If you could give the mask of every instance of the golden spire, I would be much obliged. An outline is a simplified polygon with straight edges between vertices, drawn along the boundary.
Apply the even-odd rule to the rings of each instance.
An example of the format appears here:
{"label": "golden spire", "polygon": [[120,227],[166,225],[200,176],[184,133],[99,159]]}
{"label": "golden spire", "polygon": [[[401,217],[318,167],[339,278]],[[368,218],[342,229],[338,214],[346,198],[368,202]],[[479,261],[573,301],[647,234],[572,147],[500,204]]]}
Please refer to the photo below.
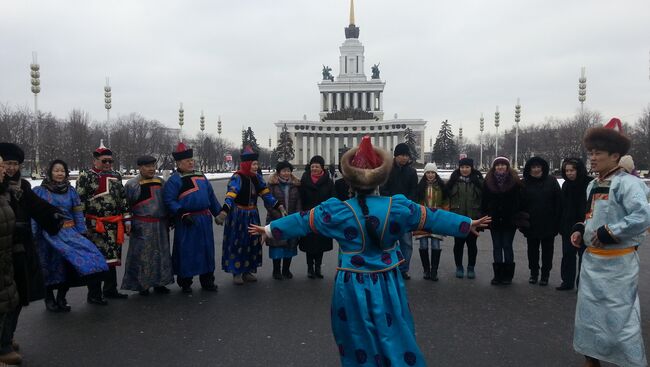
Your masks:
{"label": "golden spire", "polygon": [[351,0],[350,5],[350,25],[355,25],[354,8],[354,0]]}

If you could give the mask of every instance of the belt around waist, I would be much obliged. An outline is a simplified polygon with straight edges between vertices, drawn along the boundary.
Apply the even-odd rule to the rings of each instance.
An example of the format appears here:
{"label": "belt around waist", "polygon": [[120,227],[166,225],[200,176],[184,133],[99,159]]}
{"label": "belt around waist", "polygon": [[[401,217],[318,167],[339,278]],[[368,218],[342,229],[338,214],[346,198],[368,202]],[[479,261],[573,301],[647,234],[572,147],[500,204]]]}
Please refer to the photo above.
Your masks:
{"label": "belt around waist", "polygon": [[636,251],[636,247],[621,248],[613,249],[587,247],[586,251],[592,254],[601,256],[612,257],[616,257],[626,255],[635,251]]}
{"label": "belt around waist", "polygon": [[236,207],[240,209],[247,210],[252,210],[258,208],[254,205],[244,205],[236,204]]}
{"label": "belt around waist", "polygon": [[155,222],[159,222],[163,219],[161,218],[146,216],[141,216],[135,215],[131,218],[133,218],[133,220],[137,220],[139,221],[152,223]]}
{"label": "belt around waist", "polygon": [[64,222],[63,227],[64,228],[71,228],[75,226],[75,222],[71,220],[68,220]]}

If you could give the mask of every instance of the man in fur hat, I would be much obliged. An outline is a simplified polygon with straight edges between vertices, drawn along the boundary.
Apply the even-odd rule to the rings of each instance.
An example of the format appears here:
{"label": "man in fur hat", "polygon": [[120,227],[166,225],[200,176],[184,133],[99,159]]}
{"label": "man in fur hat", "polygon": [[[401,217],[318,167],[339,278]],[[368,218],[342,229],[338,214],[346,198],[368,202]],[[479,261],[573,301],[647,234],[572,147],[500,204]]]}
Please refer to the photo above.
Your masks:
{"label": "man in fur hat", "polygon": [[109,267],[103,279],[103,291],[100,283],[88,284],[89,290],[87,300],[90,304],[107,305],[106,298],[121,299],[128,298],[126,294],[118,292],[116,267],[121,265],[122,245],[124,243],[125,235],[130,233],[130,211],[120,173],[113,169],[113,152],[108,148],[104,146],[102,141],[99,146],[93,153],[93,168],[81,172],[76,183],[76,189],[79,195],[85,216],[88,229],[88,238],[97,246],[104,256]]}
{"label": "man in fur hat", "polygon": [[[576,351],[584,355],[586,359],[584,366],[600,366],[600,360],[622,366],[647,366],[641,327],[638,291],[639,259],[636,250],[644,241],[645,232],[650,226],[650,190],[642,181],[626,172],[620,165],[620,158],[627,153],[631,144],[629,138],[612,128],[599,127],[589,129],[584,138],[584,144],[589,153],[592,170],[598,173],[598,178],[592,181],[587,188],[588,200],[585,221],[575,225],[571,240],[573,245],[577,247],[584,241],[587,248],[583,256],[577,301],[573,344]],[[620,126],[619,119],[612,119],[607,126]]]}
{"label": "man in fur hat", "polygon": [[222,208],[217,199],[209,181],[203,173],[194,169],[193,150],[187,147],[184,143],[180,142],[172,155],[176,163],[177,169],[169,178],[163,189],[163,199],[168,212],[173,218],[175,229],[173,242],[172,265],[179,285],[184,293],[192,293],[193,276],[199,275],[202,290],[216,292],[218,288],[214,283],[215,259],[215,250],[213,232],[212,217],[218,215]]}

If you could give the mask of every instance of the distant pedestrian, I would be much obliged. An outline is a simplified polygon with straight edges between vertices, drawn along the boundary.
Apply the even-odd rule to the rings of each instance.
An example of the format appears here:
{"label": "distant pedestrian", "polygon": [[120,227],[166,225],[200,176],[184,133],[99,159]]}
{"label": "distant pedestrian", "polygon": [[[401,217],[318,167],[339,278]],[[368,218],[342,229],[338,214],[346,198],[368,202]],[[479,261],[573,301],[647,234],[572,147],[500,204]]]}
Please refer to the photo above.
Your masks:
{"label": "distant pedestrian", "polygon": [[339,200],[344,201],[349,199],[353,196],[349,186],[344,176],[343,178],[340,162],[338,168],[341,175],[334,183],[335,189],[335,195]]}
{"label": "distant pedestrian", "polygon": [[174,282],[169,239],[169,222],[168,213],[163,200],[163,186],[166,182],[155,174],[157,158],[145,155],[138,158],[136,163],[139,168],[139,174],[135,177],[128,180],[125,186],[126,194],[133,215],[132,220],[132,228],[121,289],[137,291],[144,296],[148,295],[150,287],[157,293],[166,294],[171,291],[165,286]]}
{"label": "distant pedestrian", "polygon": [[[447,189],[449,196],[450,211],[462,215],[475,219],[480,218],[481,210],[482,191],[484,182],[482,174],[474,168],[474,163],[472,159],[468,158],[462,158],[459,162],[458,167],[452,174],[447,184]],[[454,256],[457,274],[462,276],[463,268],[463,255],[465,244],[467,244],[468,259],[467,268],[467,279],[475,279],[475,267],[477,256],[477,237],[472,232],[465,237],[455,237],[454,242]]]}
{"label": "distant pedestrian", "polygon": [[[406,196],[409,200],[416,201],[417,197],[416,193],[417,189],[418,179],[416,170],[411,165],[411,153],[408,145],[404,143],[398,143],[394,149],[394,157],[392,169],[386,183],[380,187],[380,194],[383,196],[391,196],[399,194]],[[413,249],[413,240],[411,232],[405,232],[398,242],[406,261],[400,265],[401,275],[406,279],[410,279],[409,271],[411,258]]]}
{"label": "distant pedestrian", "polygon": [[[580,266],[585,246],[583,245],[577,248],[571,244],[571,239],[572,229],[575,224],[584,221],[585,215],[587,211],[587,202],[586,191],[589,184],[593,178],[588,175],[585,165],[580,158],[566,158],[562,164],[562,176],[564,180],[562,187],[562,206],[560,224],[559,230],[562,240],[561,278],[563,283],[555,289],[562,291],[574,289],[576,282],[576,277],[580,270]],[[578,265],[576,273],[576,255],[578,255]]]}
{"label": "distant pedestrian", "polygon": [[[334,184],[329,175],[325,171],[325,164],[324,159],[320,156],[316,155],[310,159],[309,168],[302,176],[300,186],[301,201],[303,210],[310,210],[318,205],[334,196]],[[299,239],[299,249],[306,253],[308,273],[308,277],[312,279],[319,278],[323,278],[322,269],[322,261],[324,252],[331,251],[333,247],[332,239],[317,233],[310,233],[306,236]]]}
{"label": "distant pedestrian", "polygon": [[[300,186],[300,179],[293,175],[293,166],[288,161],[280,161],[276,166],[276,171],[268,178],[268,184],[271,194],[275,198],[281,203],[285,211],[274,209],[268,210],[266,222],[268,224],[272,221],[281,217],[301,211],[302,207],[299,188]],[[293,275],[290,270],[291,261],[293,257],[297,256],[297,251],[298,239],[294,239],[285,241],[278,241],[270,239],[266,242],[269,247],[269,256],[273,262],[273,278],[277,280],[288,279],[292,279]]]}
{"label": "distant pedestrian", "polygon": [[[427,208],[434,210],[441,209],[448,210],[448,199],[445,184],[438,174],[438,170],[435,163],[427,163],[424,168],[424,174],[417,187],[417,203]],[[423,268],[423,278],[438,281],[438,270],[441,253],[441,242],[445,237],[425,231],[413,231],[414,238],[419,241],[419,253]],[[429,259],[429,246],[432,250]]]}
{"label": "distant pedestrian", "polygon": [[[45,231],[36,221],[32,221],[32,230],[35,237],[46,288],[45,303],[47,311],[58,312],[68,312],[72,309],[68,304],[66,295],[70,287],[90,285],[96,287],[100,285],[101,278],[108,270],[108,266],[104,257],[97,247],[87,237],[87,227],[78,193],[70,184],[68,166],[63,160],[53,160],[47,170],[45,178],[40,186],[34,188],[34,193],[44,200],[58,208],[66,218],[62,228],[56,235],[52,235]],[[53,290],[57,290],[56,299]]]}
{"label": "distant pedestrian", "polygon": [[227,192],[222,210],[217,219],[217,224],[224,224],[222,263],[222,269],[233,276],[234,285],[242,285],[247,282],[256,282],[257,278],[253,275],[262,264],[263,257],[262,250],[262,245],[259,238],[250,236],[245,229],[252,224],[260,225],[260,219],[257,205],[258,197],[262,198],[268,210],[276,209],[281,212],[285,210],[282,203],[273,197],[259,169],[258,153],[253,150],[251,146],[247,145],[241,151],[241,158],[240,169],[232,175],[227,187]]}
{"label": "distant pedestrian", "polygon": [[[576,225],[571,239],[574,246],[579,246],[583,241],[587,247],[583,257],[576,307],[573,345],[575,350],[586,357],[584,366],[591,367],[600,366],[600,360],[622,366],[639,367],[647,365],[640,315],[641,315],[638,287],[640,263],[637,248],[644,244],[646,233],[650,227],[650,190],[643,181],[625,172],[619,165],[619,160],[630,148],[631,142],[628,137],[612,129],[597,127],[586,130],[584,145],[589,154],[592,169],[599,174],[588,186],[588,210],[584,222]],[[615,118],[607,126],[614,124],[620,128],[620,120]]]}
{"label": "distant pedestrian", "polygon": [[497,157],[493,162],[491,168],[486,175],[482,197],[481,214],[492,217],[492,222],[489,227],[493,244],[493,266],[494,276],[491,282],[493,285],[504,284],[510,284],[514,275],[515,267],[513,247],[513,241],[517,227],[516,218],[520,209],[520,193],[522,184],[516,172],[511,168],[509,159],[503,157]]}
{"label": "distant pedestrian", "polygon": [[[558,233],[561,216],[561,189],[556,178],[549,174],[549,165],[547,161],[539,157],[531,157],[524,166],[521,210],[527,213],[529,217],[529,228],[522,230],[527,240],[529,269],[530,271],[529,284],[535,284],[539,281],[540,286],[548,285],[549,275],[552,267],[555,237]],[[540,245],[541,247],[541,275],[539,262],[540,258]]]}

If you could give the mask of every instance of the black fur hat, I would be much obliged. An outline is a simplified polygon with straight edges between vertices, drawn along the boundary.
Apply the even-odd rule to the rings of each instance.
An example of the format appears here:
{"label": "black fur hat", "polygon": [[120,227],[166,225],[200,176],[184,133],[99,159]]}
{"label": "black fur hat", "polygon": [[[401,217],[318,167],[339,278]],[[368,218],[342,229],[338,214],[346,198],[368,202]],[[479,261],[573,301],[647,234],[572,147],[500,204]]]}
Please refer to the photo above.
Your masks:
{"label": "black fur hat", "polygon": [[606,151],[610,153],[618,153],[622,156],[628,153],[631,146],[631,140],[626,136],[613,129],[602,127],[595,127],[587,130],[584,137],[584,145],[587,150],[593,150],[593,149]]}

